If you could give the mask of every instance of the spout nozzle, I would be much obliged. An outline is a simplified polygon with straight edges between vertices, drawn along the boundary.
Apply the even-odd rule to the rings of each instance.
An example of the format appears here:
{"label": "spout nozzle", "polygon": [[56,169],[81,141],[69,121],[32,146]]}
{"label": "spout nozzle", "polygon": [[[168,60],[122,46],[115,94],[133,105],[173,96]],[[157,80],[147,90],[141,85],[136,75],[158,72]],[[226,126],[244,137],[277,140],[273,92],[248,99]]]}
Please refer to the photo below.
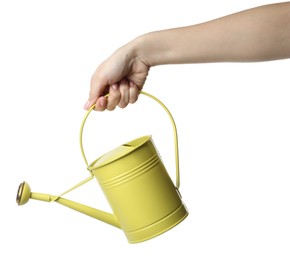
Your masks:
{"label": "spout nozzle", "polygon": [[17,193],[16,200],[17,204],[19,205],[23,205],[28,202],[28,201],[30,197],[31,191],[30,187],[26,182],[22,182],[19,186]]}
{"label": "spout nozzle", "polygon": [[22,205],[26,204],[30,198],[31,199],[38,200],[48,202],[56,201],[59,197],[48,194],[39,193],[31,192],[31,189],[27,182],[22,182],[19,186],[16,198],[16,201],[19,206]]}
{"label": "spout nozzle", "polygon": [[31,189],[27,182],[22,182],[19,186],[19,187],[17,192],[16,201],[19,206],[27,203],[29,199],[39,200],[42,201],[48,202],[52,202],[54,201],[67,207],[75,210],[87,215],[105,222],[114,226],[120,228],[119,224],[115,216],[112,214],[84,205],[81,204],[70,200],[68,200],[59,196],[55,196],[48,194],[39,193],[31,192]]}

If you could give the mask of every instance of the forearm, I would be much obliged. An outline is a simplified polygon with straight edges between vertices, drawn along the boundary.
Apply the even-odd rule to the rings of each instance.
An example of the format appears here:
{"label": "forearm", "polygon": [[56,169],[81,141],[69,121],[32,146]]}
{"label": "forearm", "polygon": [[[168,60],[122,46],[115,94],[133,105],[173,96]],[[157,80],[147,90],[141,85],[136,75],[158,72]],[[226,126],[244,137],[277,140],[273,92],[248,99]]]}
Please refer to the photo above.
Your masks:
{"label": "forearm", "polygon": [[193,63],[216,62],[232,62],[255,61],[262,61],[278,59],[290,58],[290,2],[263,6],[237,13],[204,23],[191,26],[159,31],[146,34],[139,37],[131,43],[135,52],[147,65],[152,66],[164,64]]}

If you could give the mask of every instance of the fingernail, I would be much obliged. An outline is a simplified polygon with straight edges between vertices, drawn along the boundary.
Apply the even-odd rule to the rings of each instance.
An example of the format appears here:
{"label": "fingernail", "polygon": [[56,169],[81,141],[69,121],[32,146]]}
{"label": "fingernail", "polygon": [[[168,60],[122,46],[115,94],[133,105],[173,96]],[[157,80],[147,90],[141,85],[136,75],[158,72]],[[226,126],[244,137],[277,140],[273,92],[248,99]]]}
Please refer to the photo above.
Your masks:
{"label": "fingernail", "polygon": [[88,110],[91,106],[91,101],[89,100],[85,103],[84,108],[86,110]]}

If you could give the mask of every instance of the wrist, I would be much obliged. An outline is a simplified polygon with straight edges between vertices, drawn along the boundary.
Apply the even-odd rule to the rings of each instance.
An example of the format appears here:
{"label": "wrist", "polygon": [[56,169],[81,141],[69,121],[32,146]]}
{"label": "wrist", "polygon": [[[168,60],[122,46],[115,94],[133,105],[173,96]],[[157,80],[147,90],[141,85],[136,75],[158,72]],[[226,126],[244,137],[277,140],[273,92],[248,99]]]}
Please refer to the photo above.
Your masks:
{"label": "wrist", "polygon": [[136,38],[127,44],[129,56],[130,56],[132,60],[139,60],[143,62],[146,66],[150,67],[158,65],[157,61],[154,58],[156,55],[154,47],[154,42],[152,42],[151,35],[153,33],[146,33],[148,34],[141,35]]}
{"label": "wrist", "polygon": [[159,65],[170,64],[182,63],[183,56],[189,55],[184,52],[184,42],[176,39],[180,39],[180,29],[170,29],[168,30],[154,31],[140,36],[135,39],[130,43],[135,57],[143,61],[146,65],[150,67]]}

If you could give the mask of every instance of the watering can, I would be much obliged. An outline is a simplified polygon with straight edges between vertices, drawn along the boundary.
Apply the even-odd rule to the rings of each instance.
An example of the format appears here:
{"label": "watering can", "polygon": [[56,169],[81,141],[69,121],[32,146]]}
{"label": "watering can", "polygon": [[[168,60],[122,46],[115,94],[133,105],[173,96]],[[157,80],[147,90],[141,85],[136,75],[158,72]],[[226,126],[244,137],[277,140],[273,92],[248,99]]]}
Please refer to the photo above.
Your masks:
{"label": "watering can", "polygon": [[[178,189],[180,185],[178,151],[178,144],[176,126],[171,114],[165,105],[157,98],[145,92],[141,91],[140,93],[151,98],[159,103],[165,110],[170,118],[173,127],[175,147],[176,175],[176,184],[175,186],[161,160],[154,144],[151,136],[143,136],[128,142],[105,154],[89,164],[87,160],[84,152],[82,139],[84,126],[88,116],[94,108],[94,105],[88,110],[82,122],[80,132],[80,148],[90,176],[63,193],[57,196],[47,194],[31,192],[30,186],[25,182],[21,183],[18,189],[16,200],[18,205],[22,205],[32,199],[49,202],[56,202],[70,208],[102,221],[123,230],[129,243],[136,243],[148,240],[165,232],[177,225],[187,217],[188,212],[182,200]],[[95,178],[96,178],[111,207],[113,213],[109,213],[63,198],[62,196],[86,183]]]}

